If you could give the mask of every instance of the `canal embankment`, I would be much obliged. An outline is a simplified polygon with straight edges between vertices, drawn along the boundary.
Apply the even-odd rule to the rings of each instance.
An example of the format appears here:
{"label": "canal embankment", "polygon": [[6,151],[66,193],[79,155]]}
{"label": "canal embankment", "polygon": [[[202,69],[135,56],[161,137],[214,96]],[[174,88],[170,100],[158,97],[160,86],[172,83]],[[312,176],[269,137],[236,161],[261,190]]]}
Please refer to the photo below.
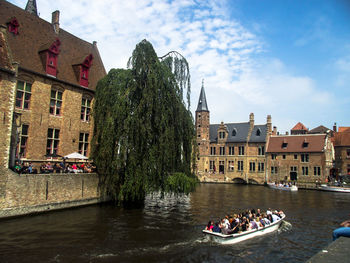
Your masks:
{"label": "canal embankment", "polygon": [[79,173],[67,173],[62,174],[58,173],[44,174],[17,174],[10,170],[2,168],[0,171],[0,218],[7,218],[55,210],[94,204],[107,201],[107,200],[101,193],[99,185],[99,176],[95,173],[91,174]]}
{"label": "canal embankment", "polygon": [[349,251],[350,243],[350,238],[342,237],[341,237],[336,240],[332,242],[329,246],[325,248],[308,260],[307,263],[322,263],[341,262],[348,262],[350,257],[350,249]]}

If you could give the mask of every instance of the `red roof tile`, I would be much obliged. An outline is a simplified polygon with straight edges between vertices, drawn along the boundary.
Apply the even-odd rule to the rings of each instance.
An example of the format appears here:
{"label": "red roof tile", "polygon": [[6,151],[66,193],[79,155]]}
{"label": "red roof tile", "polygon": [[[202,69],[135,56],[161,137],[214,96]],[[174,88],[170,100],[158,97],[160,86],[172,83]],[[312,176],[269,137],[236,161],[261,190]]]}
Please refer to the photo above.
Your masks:
{"label": "red roof tile", "polygon": [[335,133],[333,142],[335,147],[338,146],[350,146],[350,131],[346,132],[337,132]]}
{"label": "red roof tile", "polygon": [[[322,152],[324,148],[326,135],[324,134],[316,134],[314,135],[300,135],[278,136],[271,136],[269,139],[266,152],[273,153],[288,153],[311,152]],[[306,148],[304,144],[306,142],[308,144]],[[282,147],[282,144],[284,144],[286,147]]]}
{"label": "red roof tile", "polygon": [[308,131],[308,130],[305,126],[305,125],[300,122],[299,122],[291,129],[294,130],[303,130]]}
{"label": "red roof tile", "polygon": [[338,132],[350,132],[350,127],[339,127],[338,130]]}

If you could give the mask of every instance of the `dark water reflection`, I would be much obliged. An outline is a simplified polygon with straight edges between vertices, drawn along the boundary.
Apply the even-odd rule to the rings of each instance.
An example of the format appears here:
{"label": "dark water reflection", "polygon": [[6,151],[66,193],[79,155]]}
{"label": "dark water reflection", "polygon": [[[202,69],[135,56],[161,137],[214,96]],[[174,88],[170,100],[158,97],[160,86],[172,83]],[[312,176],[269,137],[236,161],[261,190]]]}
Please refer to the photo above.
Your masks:
{"label": "dark water reflection", "polygon": [[[259,186],[203,184],[190,196],[173,197],[162,199],[148,197],[145,207],[130,209],[118,208],[108,204],[54,212],[22,218],[0,221],[0,262],[304,262],[331,242],[331,233],[350,213],[350,194],[299,190],[295,193],[274,190]],[[269,207],[283,209],[287,216],[287,223],[278,231],[269,235],[234,245],[220,245],[209,241],[202,235],[201,231],[209,219],[216,219],[235,210],[242,210],[248,208],[258,208],[265,209]]]}

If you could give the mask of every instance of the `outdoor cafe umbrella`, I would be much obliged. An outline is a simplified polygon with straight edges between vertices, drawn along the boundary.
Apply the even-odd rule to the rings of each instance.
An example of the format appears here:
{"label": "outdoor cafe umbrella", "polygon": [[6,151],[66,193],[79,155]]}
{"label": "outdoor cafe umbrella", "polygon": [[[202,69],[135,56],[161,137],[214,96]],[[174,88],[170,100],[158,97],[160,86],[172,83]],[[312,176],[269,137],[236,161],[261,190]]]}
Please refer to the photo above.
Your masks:
{"label": "outdoor cafe umbrella", "polygon": [[75,159],[86,160],[89,158],[79,153],[75,152],[72,153],[65,156],[64,155],[64,159]]}

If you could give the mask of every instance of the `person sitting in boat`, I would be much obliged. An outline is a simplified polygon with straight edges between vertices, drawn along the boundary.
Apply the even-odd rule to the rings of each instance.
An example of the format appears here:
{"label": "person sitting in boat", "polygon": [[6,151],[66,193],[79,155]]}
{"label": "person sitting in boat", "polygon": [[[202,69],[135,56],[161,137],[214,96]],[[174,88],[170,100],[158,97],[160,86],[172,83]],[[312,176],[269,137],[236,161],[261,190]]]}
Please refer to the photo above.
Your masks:
{"label": "person sitting in boat", "polygon": [[221,228],[220,230],[219,224],[220,223],[216,222],[212,229],[212,232],[221,233]]}
{"label": "person sitting in boat", "polygon": [[[350,238],[350,219],[344,221],[339,225],[342,226],[334,230],[332,236],[333,234],[333,240],[335,240],[341,236]],[[350,217],[350,214],[349,215]]]}
{"label": "person sitting in boat", "polygon": [[263,214],[262,216],[262,220],[265,224],[265,226],[268,225],[272,224],[270,223],[272,222],[268,219],[266,214]]}
{"label": "person sitting in boat", "polygon": [[277,214],[279,213],[276,211],[273,213],[272,213],[271,217],[272,215],[272,222],[275,222],[281,219]]}
{"label": "person sitting in boat", "polygon": [[257,222],[253,219],[252,219],[249,224],[249,230],[259,229],[258,228],[258,226]]}
{"label": "person sitting in boat", "polygon": [[213,221],[209,221],[205,229],[205,230],[212,231],[212,230],[214,226],[214,222]]}

